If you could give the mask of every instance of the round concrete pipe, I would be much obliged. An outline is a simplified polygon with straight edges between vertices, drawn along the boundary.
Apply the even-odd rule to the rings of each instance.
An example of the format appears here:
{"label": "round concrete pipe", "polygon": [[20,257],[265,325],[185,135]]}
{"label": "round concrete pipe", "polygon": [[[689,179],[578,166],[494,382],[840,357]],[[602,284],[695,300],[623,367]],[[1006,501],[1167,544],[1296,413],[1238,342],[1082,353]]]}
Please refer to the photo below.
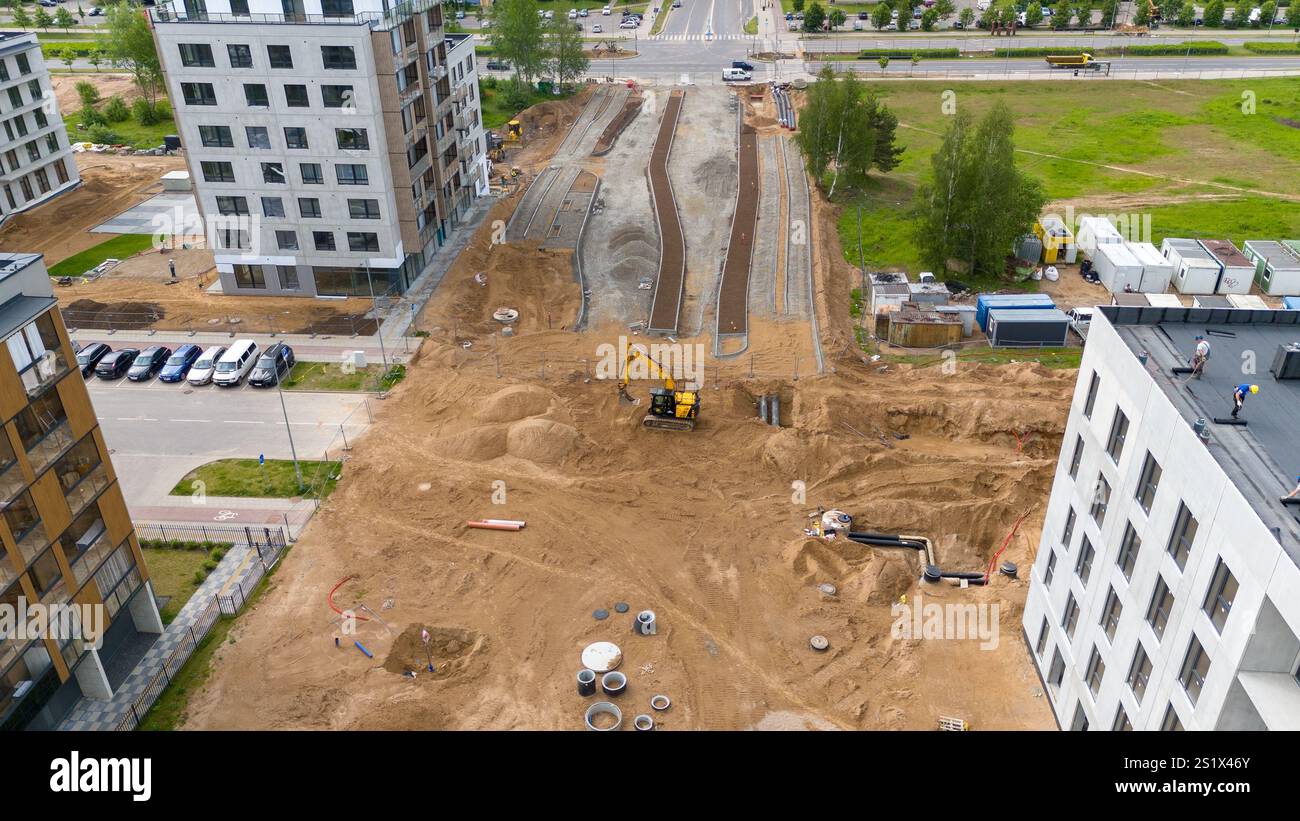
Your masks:
{"label": "round concrete pipe", "polygon": [[765,394],[760,396],[758,406],[759,418],[765,423],[769,423],[768,406],[768,396]]}
{"label": "round concrete pipe", "polygon": [[638,612],[634,626],[635,631],[642,635],[655,635],[657,631],[655,612],[648,610]]}
{"label": "round concrete pipe", "polygon": [[594,695],[596,691],[596,676],[595,672],[589,669],[582,669],[577,674],[577,690],[579,695],[585,697]]}
{"label": "round concrete pipe", "polygon": [[771,423],[773,426],[780,427],[780,398],[779,394],[773,394],[771,397]]}
{"label": "round concrete pipe", "polygon": [[640,732],[651,731],[655,729],[655,723],[653,718],[646,713],[635,716],[633,724],[635,730]]}
{"label": "round concrete pipe", "polygon": [[[589,706],[585,713],[584,720],[588,729],[594,731],[615,731],[621,728],[622,720],[621,710],[614,704],[602,701],[596,702]],[[601,715],[613,716],[614,721],[612,726],[602,727],[596,725],[595,718]]]}
{"label": "round concrete pipe", "polygon": [[627,683],[627,678],[622,672],[611,672],[603,675],[601,679],[601,685],[602,689],[607,695],[615,697],[620,695],[625,691]]}
{"label": "round concrete pipe", "polygon": [[667,695],[661,694],[655,694],[650,700],[650,704],[653,709],[658,712],[666,711],[671,705],[671,700]]}

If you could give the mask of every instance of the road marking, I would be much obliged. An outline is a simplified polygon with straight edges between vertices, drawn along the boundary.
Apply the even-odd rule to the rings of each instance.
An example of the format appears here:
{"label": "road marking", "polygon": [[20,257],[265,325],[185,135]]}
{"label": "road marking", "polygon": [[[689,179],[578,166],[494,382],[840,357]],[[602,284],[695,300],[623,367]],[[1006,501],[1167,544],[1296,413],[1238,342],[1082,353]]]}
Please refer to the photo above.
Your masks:
{"label": "road marking", "polygon": [[196,423],[205,424],[210,422],[212,420],[200,419],[169,419],[168,422],[183,423]]}
{"label": "road marking", "polygon": [[134,422],[157,422],[159,419],[140,416],[138,417],[116,417],[115,421]]}
{"label": "road marking", "polygon": [[230,424],[249,424],[258,425],[265,424],[265,422],[260,420],[221,420],[225,423]]}

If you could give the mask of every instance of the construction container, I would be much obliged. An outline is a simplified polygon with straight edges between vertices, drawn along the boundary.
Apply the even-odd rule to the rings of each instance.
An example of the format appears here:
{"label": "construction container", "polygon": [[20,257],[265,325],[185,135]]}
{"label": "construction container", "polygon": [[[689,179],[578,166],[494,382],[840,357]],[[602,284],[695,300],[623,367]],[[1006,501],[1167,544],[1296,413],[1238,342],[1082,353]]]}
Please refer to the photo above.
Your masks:
{"label": "construction container", "polygon": [[1231,308],[1235,307],[1228,299],[1227,295],[1206,294],[1194,296],[1192,308]]}
{"label": "construction container", "polygon": [[1282,308],[1285,310],[1300,310],[1300,296],[1288,296],[1283,298],[1282,303]]}
{"label": "construction container", "polygon": [[1112,294],[1111,304],[1124,307],[1150,307],[1149,295],[1138,292],[1121,292]]}
{"label": "construction container", "polygon": [[920,283],[911,283],[907,286],[909,291],[909,301],[922,305],[936,306],[946,304],[950,296],[947,286],[936,282],[922,282]]}
{"label": "construction container", "polygon": [[1015,256],[1019,259],[1030,261],[1036,263],[1040,260],[1043,254],[1043,243],[1035,233],[1029,233],[1021,236],[1016,242],[1013,250]]}
{"label": "construction container", "polygon": [[1141,286],[1134,289],[1149,294],[1160,294],[1168,290],[1173,273],[1173,265],[1154,245],[1148,242],[1126,243],[1126,247],[1143,266]]}
{"label": "construction container", "polygon": [[1221,267],[1220,275],[1214,292],[1221,294],[1249,294],[1255,271],[1254,262],[1243,255],[1230,240],[1201,240],[1200,244],[1217,260]]}
{"label": "construction container", "polygon": [[1066,345],[1070,324],[1070,318],[1063,312],[1054,308],[1048,309],[1008,309],[999,308],[989,311],[988,332],[991,345],[995,347],[1057,347]]}
{"label": "construction container", "polygon": [[1124,238],[1109,220],[1103,217],[1082,217],[1079,222],[1079,229],[1075,236],[1076,245],[1090,258],[1099,246],[1113,244],[1120,245],[1124,244]]}
{"label": "construction container", "polygon": [[961,319],[953,315],[932,310],[919,310],[911,308],[905,308],[891,315],[887,340],[892,345],[910,348],[939,348],[959,343],[962,333]]}
{"label": "construction container", "polygon": [[976,321],[981,330],[988,331],[988,314],[991,309],[1050,309],[1056,307],[1050,295],[1043,293],[1020,293],[1018,294],[981,294],[977,296],[976,311]]}
{"label": "construction container", "polygon": [[936,312],[954,315],[958,317],[962,325],[962,336],[966,338],[972,337],[975,325],[976,307],[972,305],[949,305],[936,306]]}
{"label": "construction container", "polygon": [[1265,294],[1273,296],[1300,296],[1300,253],[1295,252],[1287,243],[1272,241],[1259,241],[1251,240],[1244,244],[1244,255],[1254,266],[1253,280]]}
{"label": "construction container", "polygon": [[1035,223],[1034,230],[1043,245],[1043,262],[1047,264],[1065,263],[1070,264],[1076,262],[1077,248],[1074,235],[1061,219],[1055,217],[1046,217]]}
{"label": "construction container", "polygon": [[1149,293],[1145,295],[1149,303],[1153,307],[1164,307],[1179,308],[1184,307],[1181,298],[1175,294],[1169,293]]}
{"label": "construction container", "polygon": [[1141,290],[1143,266],[1137,257],[1124,244],[1106,244],[1096,247],[1092,257],[1094,270],[1102,284],[1112,293],[1122,293],[1128,291],[1137,292]]}
{"label": "construction container", "polygon": [[1227,294],[1226,298],[1234,308],[1261,310],[1270,310],[1270,306],[1259,296],[1252,294]]}
{"label": "construction container", "polygon": [[1175,289],[1184,294],[1213,294],[1217,287],[1221,266],[1216,257],[1204,248],[1197,240],[1180,238],[1166,238],[1161,244],[1161,252],[1173,265],[1174,269],[1171,283]]}
{"label": "construction container", "polygon": [[879,313],[879,306],[888,305],[901,306],[908,298],[908,275],[903,272],[879,272],[869,274],[869,301],[871,313]]}

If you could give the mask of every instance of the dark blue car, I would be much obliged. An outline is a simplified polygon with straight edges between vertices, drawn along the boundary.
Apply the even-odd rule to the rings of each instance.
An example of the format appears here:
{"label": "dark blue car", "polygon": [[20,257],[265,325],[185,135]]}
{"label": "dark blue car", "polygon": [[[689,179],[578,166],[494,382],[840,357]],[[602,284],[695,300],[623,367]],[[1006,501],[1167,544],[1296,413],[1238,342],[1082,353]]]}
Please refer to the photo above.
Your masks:
{"label": "dark blue car", "polygon": [[158,375],[159,381],[173,383],[185,380],[192,366],[199,358],[202,352],[200,346],[192,344],[186,344],[177,348],[168,359]]}

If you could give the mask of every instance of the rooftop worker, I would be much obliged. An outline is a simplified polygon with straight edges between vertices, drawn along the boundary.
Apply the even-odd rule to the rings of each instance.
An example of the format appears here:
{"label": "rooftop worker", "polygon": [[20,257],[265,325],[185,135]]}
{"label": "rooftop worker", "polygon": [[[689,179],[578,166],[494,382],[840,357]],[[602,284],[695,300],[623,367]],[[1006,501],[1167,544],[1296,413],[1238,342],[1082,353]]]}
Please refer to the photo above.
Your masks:
{"label": "rooftop worker", "polygon": [[1210,343],[1202,336],[1197,334],[1195,347],[1191,363],[1191,372],[1186,381],[1186,382],[1193,378],[1200,379],[1210,354]]}
{"label": "rooftop worker", "polygon": [[1284,500],[1296,498],[1300,495],[1300,475],[1297,478],[1297,485],[1290,493],[1283,497]]}
{"label": "rooftop worker", "polygon": [[1233,393],[1234,406],[1231,414],[1232,418],[1236,419],[1244,404],[1245,398],[1250,394],[1257,394],[1259,390],[1258,385],[1248,384],[1241,384],[1236,387]]}

